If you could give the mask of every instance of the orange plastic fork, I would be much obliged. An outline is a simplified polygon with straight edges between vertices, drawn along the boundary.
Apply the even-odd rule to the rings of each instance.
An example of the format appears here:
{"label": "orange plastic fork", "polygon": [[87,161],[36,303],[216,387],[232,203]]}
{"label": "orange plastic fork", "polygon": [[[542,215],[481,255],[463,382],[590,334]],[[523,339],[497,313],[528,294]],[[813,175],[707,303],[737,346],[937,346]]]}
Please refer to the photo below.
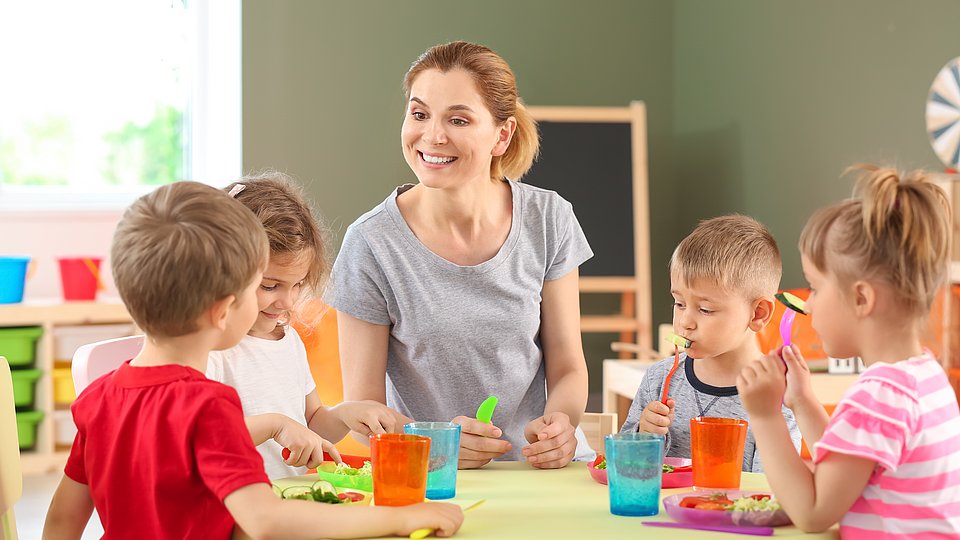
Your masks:
{"label": "orange plastic fork", "polygon": [[665,405],[667,404],[668,394],[672,377],[677,369],[679,364],[679,346],[675,344],[675,356],[674,363],[672,367],[666,376],[664,383],[661,399],[661,402]]}

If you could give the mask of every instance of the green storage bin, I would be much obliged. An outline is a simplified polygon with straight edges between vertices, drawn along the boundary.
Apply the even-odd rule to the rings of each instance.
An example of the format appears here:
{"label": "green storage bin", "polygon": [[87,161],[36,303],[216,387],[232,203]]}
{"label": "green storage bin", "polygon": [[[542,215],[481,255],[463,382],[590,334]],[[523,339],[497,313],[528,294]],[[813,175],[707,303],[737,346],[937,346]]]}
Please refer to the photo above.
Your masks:
{"label": "green storage bin", "polygon": [[32,365],[35,359],[36,343],[42,334],[43,330],[41,327],[15,327],[13,328],[0,328],[0,356],[6,357],[8,362],[11,367],[19,367]]}
{"label": "green storage bin", "polygon": [[14,404],[17,409],[29,408],[33,408],[36,383],[42,375],[42,371],[33,369],[20,369],[16,370],[11,370],[11,375],[13,386]]}
{"label": "green storage bin", "polygon": [[37,428],[44,417],[44,413],[39,411],[16,412],[16,419],[18,432],[19,446],[20,450],[30,450],[34,448],[36,443]]}

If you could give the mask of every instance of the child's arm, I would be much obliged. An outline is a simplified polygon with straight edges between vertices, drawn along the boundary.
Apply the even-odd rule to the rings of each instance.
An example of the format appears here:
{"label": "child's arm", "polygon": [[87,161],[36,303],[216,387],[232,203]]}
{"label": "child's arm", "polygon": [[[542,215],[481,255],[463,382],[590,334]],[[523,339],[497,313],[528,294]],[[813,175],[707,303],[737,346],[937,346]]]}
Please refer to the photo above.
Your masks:
{"label": "child's arm", "polygon": [[353,431],[365,436],[382,433],[401,433],[404,425],[412,420],[381,403],[372,400],[360,401],[345,401],[333,407],[325,407],[315,390],[306,396],[306,407],[305,414],[309,428],[328,440],[339,441],[349,432]]}
{"label": "child's arm", "polygon": [[794,449],[785,420],[781,414],[779,404],[784,396],[786,371],[779,357],[773,353],[744,368],[737,380],[738,392],[747,412],[769,483],[775,495],[795,525],[807,532],[823,531],[839,521],[865,489],[876,464],[868,459],[832,452],[810,472]]}
{"label": "child's arm", "polygon": [[94,505],[88,486],[75,481],[64,475],[52,499],[46,518],[43,530],[43,536],[44,540],[65,539],[80,539],[94,509]]}
{"label": "child's arm", "polygon": [[812,449],[814,444],[819,441],[829,420],[828,416],[824,408],[813,394],[809,368],[796,345],[784,349],[781,352],[783,360],[786,364],[786,387],[783,399],[785,405],[793,411],[799,427],[808,447]]}
{"label": "child's arm", "polygon": [[323,451],[330,453],[335,459],[339,459],[339,455],[334,445],[298,422],[284,415],[275,413],[268,413],[260,415],[246,416],[244,420],[253,440],[255,446],[260,444],[267,440],[272,439],[284,447],[290,450],[290,457],[285,460],[288,465],[296,467],[304,466],[314,468],[323,462]]}
{"label": "child's arm", "polygon": [[279,499],[266,484],[260,483],[246,486],[231,492],[223,501],[240,529],[254,539],[269,538],[301,539],[316,538],[352,538],[388,536],[393,535],[406,536],[418,528],[435,528],[438,536],[450,536],[458,530],[463,520],[463,513],[458,505],[443,503],[423,503],[404,507],[334,505],[305,501]]}

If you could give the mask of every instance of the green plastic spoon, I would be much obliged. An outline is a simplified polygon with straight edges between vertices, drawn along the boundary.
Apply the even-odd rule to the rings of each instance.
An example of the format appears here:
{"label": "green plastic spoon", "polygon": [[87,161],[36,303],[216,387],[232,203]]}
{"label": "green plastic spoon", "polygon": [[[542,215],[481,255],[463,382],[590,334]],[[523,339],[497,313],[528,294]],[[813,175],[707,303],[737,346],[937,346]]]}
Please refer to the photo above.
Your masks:
{"label": "green plastic spoon", "polygon": [[492,417],[495,409],[498,403],[498,398],[495,396],[490,396],[484,400],[478,408],[476,414],[477,420],[488,424],[492,423]]}

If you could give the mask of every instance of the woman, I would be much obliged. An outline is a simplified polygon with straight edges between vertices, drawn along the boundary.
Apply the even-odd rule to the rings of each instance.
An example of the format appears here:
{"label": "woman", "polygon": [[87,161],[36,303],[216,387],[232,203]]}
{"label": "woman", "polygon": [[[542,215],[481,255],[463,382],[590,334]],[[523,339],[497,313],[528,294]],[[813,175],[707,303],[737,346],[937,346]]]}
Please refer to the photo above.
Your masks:
{"label": "woman", "polygon": [[[506,62],[487,47],[464,42],[454,42],[429,48],[413,65],[403,81],[408,105],[401,133],[403,153],[420,184],[400,186],[385,201],[350,225],[336,263],[325,301],[340,312],[338,316],[345,400],[380,400],[419,422],[452,420],[462,426],[460,468],[478,468],[493,459],[526,459],[537,468],[560,468],[572,461],[578,443],[574,432],[586,405],[587,375],[579,329],[578,266],[593,255],[569,204],[555,193],[516,182],[531,166],[540,146],[536,125],[517,95],[515,77]],[[488,394],[500,397],[491,425],[471,417]]]}

